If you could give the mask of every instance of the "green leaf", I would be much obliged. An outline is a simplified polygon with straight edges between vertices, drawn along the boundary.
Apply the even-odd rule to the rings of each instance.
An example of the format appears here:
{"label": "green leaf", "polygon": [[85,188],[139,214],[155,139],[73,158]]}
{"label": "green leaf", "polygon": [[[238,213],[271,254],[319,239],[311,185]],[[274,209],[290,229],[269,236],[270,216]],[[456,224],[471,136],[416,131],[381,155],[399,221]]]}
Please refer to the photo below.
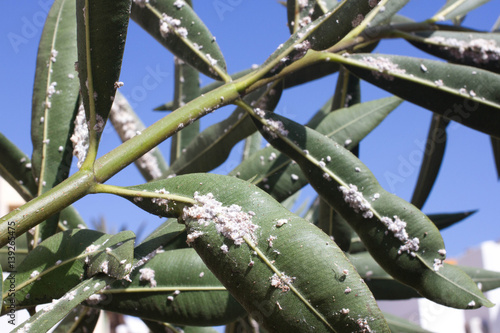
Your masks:
{"label": "green leaf", "polygon": [[[38,50],[35,80],[33,91],[32,106],[31,136],[33,145],[32,166],[35,179],[37,183],[37,194],[39,195],[49,190],[68,177],[72,159],[73,148],[70,138],[73,133],[74,119],[77,113],[79,104],[79,86],[78,81],[75,77],[74,63],[77,57],[76,35],[75,2],[68,0],[57,0],[52,6],[45,23]],[[45,239],[57,231],[58,215],[56,214],[37,227],[34,236],[34,246],[38,245],[39,237]]]}
{"label": "green leaf", "polygon": [[101,251],[89,254],[85,261],[87,268],[86,272],[87,276],[91,277],[99,273],[103,273],[119,280],[126,278],[130,272],[130,264],[133,260],[135,235],[132,231],[124,231],[112,236],[101,245],[106,246],[105,251]]}
{"label": "green leaf", "polygon": [[76,8],[74,1],[64,0],[56,0],[52,6],[47,18],[39,45],[32,102],[32,115],[31,132],[33,147],[33,153],[32,164],[34,176],[38,179],[38,195],[45,192],[67,178],[72,158],[72,145],[70,139],[74,127],[73,122],[79,106],[79,85],[75,75],[74,64],[77,57],[76,34],[76,21],[74,17]]}
{"label": "green leaf", "polygon": [[288,26],[291,34],[295,33],[298,29],[303,27],[310,23],[314,19],[318,17],[317,12],[314,16],[316,1],[303,1],[291,0],[287,2],[287,12]]}
{"label": "green leaf", "polygon": [[476,32],[464,31],[466,32],[446,31],[423,31],[414,33],[412,38],[406,39],[413,45],[425,52],[457,64],[461,64],[480,68],[494,72],[500,73],[500,64],[498,60],[500,59],[500,37],[498,33]]}
{"label": "green leaf", "polygon": [[[205,172],[214,169],[225,161],[233,147],[239,142],[256,131],[256,129],[251,119],[245,111],[238,107],[228,118],[207,128],[193,139],[190,144],[186,147],[184,152],[171,166],[168,173],[177,175],[196,172]],[[249,102],[254,101],[256,107],[268,110],[274,110],[281,96],[282,88],[281,81],[268,87],[264,87],[255,91],[244,98]]]}
{"label": "green leaf", "polygon": [[436,225],[439,230],[446,228],[458,222],[459,222],[477,212],[476,211],[476,210],[472,211],[467,211],[458,213],[438,214],[427,214],[428,218]]}
{"label": "green leaf", "polygon": [[260,149],[262,141],[262,137],[259,132],[256,132],[246,138],[242,156],[242,161],[246,160],[247,159],[253,154]]}
{"label": "green leaf", "polygon": [[314,189],[351,225],[375,260],[390,274],[402,282],[416,289],[427,298],[444,305],[459,308],[476,308],[482,305],[492,306],[470,278],[458,268],[441,265],[446,255],[442,238],[437,228],[426,216],[415,207],[402,199],[384,190],[367,167],[346,149],[322,134],[275,114],[265,113],[265,118],[255,115],[256,124],[263,135],[274,147],[287,154],[298,163]]}
{"label": "green leaf", "polygon": [[363,79],[406,100],[428,109],[447,118],[496,137],[500,137],[500,130],[496,124],[500,123],[500,96],[496,93],[500,88],[500,75],[471,67],[451,64],[430,60],[413,58],[404,56],[356,54],[337,58],[341,62],[353,73]]}
{"label": "green leaf", "polygon": [[0,176],[6,180],[21,196],[27,202],[37,195],[37,186],[34,180],[32,172],[32,164],[28,156],[23,153],[19,148],[1,133],[0,134],[0,149],[1,153],[0,166]]}
{"label": "green leaf", "polygon": [[107,286],[112,280],[110,277],[103,277],[101,276],[81,282],[75,287],[58,300],[53,300],[52,303],[41,311],[39,311],[22,324],[17,327],[12,332],[26,333],[31,332],[46,332],[61,320],[74,308],[79,304],[99,291]]}
{"label": "green leaf", "polygon": [[[194,99],[200,95],[199,79],[199,75],[198,71],[178,58],[175,58],[175,76],[174,105],[174,110]],[[196,136],[199,132],[200,122],[196,121],[173,135],[172,138],[170,158],[170,163],[173,164],[183,153],[183,151]]]}
{"label": "green leaf", "polygon": [[384,10],[380,10],[374,17],[370,22],[370,27],[375,27],[379,25],[384,24],[390,23],[394,15],[400,11],[410,0],[391,0],[383,4]]}
{"label": "green leaf", "polygon": [[176,219],[168,219],[157,228],[136,247],[134,257],[138,260],[161,247],[164,250],[170,250],[185,247],[187,247],[186,240],[186,232],[184,224],[179,224]]}
{"label": "green leaf", "polygon": [[[10,239],[6,246],[0,249],[0,258],[1,268],[5,273],[10,272],[17,272],[17,266],[22,262],[29,252],[28,247],[27,235],[25,234],[20,236]],[[8,229],[9,235],[13,236],[14,228]]]}
{"label": "green leaf", "polygon": [[76,0],[78,57],[78,68],[81,92],[86,118],[90,123],[89,129],[97,135],[96,139],[97,143],[108,117],[115,95],[116,89],[120,86],[119,79],[129,20],[131,0],[102,1],[96,0]]}
{"label": "green leaf", "polygon": [[[291,213],[264,192],[246,182],[230,177],[211,174],[188,174],[129,188],[142,192],[154,193],[162,189],[178,197],[193,198],[200,204],[190,208],[178,199],[167,202],[168,208],[153,209],[150,198],[134,203],[140,207],[154,214],[162,214],[168,216],[181,216],[188,229],[188,240],[219,280],[258,322],[263,322],[263,326],[273,332],[308,331],[313,329],[318,332],[328,331],[345,332],[360,331],[365,324],[375,331],[389,332],[385,322],[366,287],[343,253],[327,235],[307,221]],[[226,220],[227,213],[232,216]]]}
{"label": "green leaf", "polygon": [[[86,261],[90,260],[90,256],[96,256],[101,253],[106,254],[107,247],[114,251],[117,244],[114,240],[119,239],[126,240],[120,235],[130,235],[129,231],[114,236],[88,229],[78,230],[74,229],[58,233],[46,239],[35,248],[29,254],[17,267],[17,273],[13,273],[16,279],[16,307],[23,308],[49,302],[53,299],[61,297],[72,288],[81,282],[81,277],[85,275],[87,267]],[[7,285],[4,281],[4,290]],[[2,307],[5,311],[5,302]],[[131,260],[127,263],[131,264]],[[124,267],[128,264],[124,263]]]}
{"label": "green leaf", "polygon": [[405,319],[396,316],[389,313],[384,312],[384,316],[386,319],[392,332],[396,333],[400,332],[401,333],[405,332],[418,333],[431,333],[431,332]]}
{"label": "green leaf", "polygon": [[[366,252],[348,256],[349,260],[353,263],[360,275],[365,281],[374,295],[376,299],[387,300],[395,300],[421,297],[417,291],[395,280],[379,266],[371,256]],[[500,287],[500,273],[473,267],[461,266],[456,266],[445,263],[445,266],[459,267],[464,272],[478,285],[483,292],[493,290]]]}
{"label": "green leaf", "polygon": [[214,79],[219,80],[226,79],[226,63],[218,45],[208,29],[192,8],[182,0],[181,5],[176,5],[176,0],[159,0],[151,3],[133,3],[132,7],[131,18],[160,43],[169,50],[176,56],[185,61],[202,73]]}
{"label": "green leaf", "polygon": [[317,226],[321,229],[328,235],[333,236],[333,239],[342,251],[347,252],[350,248],[352,236],[353,236],[354,232],[347,222],[337,213],[334,210],[325,200],[321,199],[319,206],[319,218]]}
{"label": "green leaf", "polygon": [[[369,133],[393,110],[402,102],[399,98],[391,97],[355,105],[349,108],[344,108],[331,113],[331,102],[326,103],[307,125],[315,129],[319,132],[343,144],[347,144],[347,149],[355,146]],[[265,190],[280,202],[307,184],[306,179],[298,165],[290,162],[290,158],[271,147],[266,147],[248,159],[244,161],[229,174],[246,180],[253,179],[252,183]]]}
{"label": "green leaf", "polygon": [[[110,120],[123,143],[128,140],[137,135],[146,128],[138,116],[134,111],[124,96],[119,92],[117,92],[109,116]],[[161,178],[165,175],[168,168],[167,164],[161,152],[158,148],[154,148],[135,161],[135,165],[146,180],[149,181],[155,179]]]}
{"label": "green leaf", "polygon": [[440,115],[434,114],[432,118],[425,147],[423,154],[424,155],[416,185],[412,196],[411,203],[418,208],[421,209],[425,203],[437,178],[441,166],[442,160],[444,156],[447,138],[446,128],[449,124],[449,120],[445,119]]}
{"label": "green leaf", "polygon": [[259,323],[249,316],[244,316],[246,317],[240,318],[234,322],[226,325],[224,333],[267,333],[267,331],[260,327]]}
{"label": "green leaf", "polygon": [[55,333],[80,333],[93,332],[99,318],[100,312],[99,310],[93,309],[82,305],[78,305],[65,317],[53,331]]}
{"label": "green leaf", "polygon": [[456,17],[460,17],[465,15],[474,9],[490,1],[491,0],[447,0],[446,4],[433,16],[439,20],[452,20],[456,18]]}
{"label": "green leaf", "polygon": [[180,326],[178,327],[168,323],[152,321],[143,319],[143,322],[147,325],[151,332],[158,333],[162,333],[160,332],[167,333],[217,333],[218,331],[211,327],[184,326]]}
{"label": "green leaf", "polygon": [[95,305],[101,309],[140,317],[151,320],[168,322],[173,324],[202,326],[219,325],[232,321],[246,313],[243,309],[210,271],[193,249],[179,249],[156,254],[153,258],[144,259],[145,265],[137,266],[130,275],[132,282],[124,284],[120,282],[115,283],[103,293],[107,300]]}
{"label": "green leaf", "polygon": [[500,138],[490,137],[493,153],[494,158],[497,172],[497,178],[500,179]]}

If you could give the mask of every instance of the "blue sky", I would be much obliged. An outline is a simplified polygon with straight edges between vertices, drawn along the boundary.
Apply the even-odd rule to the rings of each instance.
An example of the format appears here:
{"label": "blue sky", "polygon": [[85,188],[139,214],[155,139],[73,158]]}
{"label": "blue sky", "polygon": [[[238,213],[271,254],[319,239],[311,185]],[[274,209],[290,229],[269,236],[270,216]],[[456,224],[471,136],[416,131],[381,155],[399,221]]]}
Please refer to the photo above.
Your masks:
{"label": "blue sky", "polygon": [[[457,124],[451,124],[448,129],[449,140],[443,166],[433,190],[423,210],[427,213],[450,212],[478,209],[478,213],[456,226],[444,231],[443,235],[449,256],[455,256],[485,240],[496,240],[500,239],[499,212],[500,187],[498,182],[488,136]],[[4,102],[3,120],[0,124],[0,131],[27,153],[31,155],[30,127],[31,97],[37,48],[50,0],[22,1],[3,0],[0,18],[1,97]],[[286,25],[286,9],[276,1],[263,0],[241,1],[216,0],[204,1],[194,0],[194,7],[216,38],[226,59],[230,73],[242,70],[264,61],[289,35]],[[385,189],[409,200],[419,172],[419,158],[422,154],[421,144],[426,139],[431,113],[409,103],[404,103],[361,143],[361,159],[373,172]],[[126,85],[120,90],[132,103],[145,124],[151,124],[165,115],[160,112],[152,112],[153,108],[171,99],[173,92],[173,59],[169,52],[131,21],[124,58],[121,79]],[[162,220],[143,212],[123,199],[105,195],[92,195],[74,204],[88,223],[102,216],[106,219],[110,228],[116,231],[123,226],[134,231],[142,230],[141,238],[160,224]],[[297,121],[304,122],[332,95],[337,76],[332,76],[315,82],[285,91],[276,111]],[[465,20],[463,25],[489,31],[500,13],[500,1],[494,0],[475,11]],[[416,20],[428,18],[444,4],[444,0],[412,0],[401,13]],[[375,52],[399,54],[431,58],[400,40],[383,41]],[[131,185],[144,182],[132,165],[108,182],[118,185]],[[104,130],[100,155],[119,145],[118,137],[110,127]],[[388,96],[386,92],[367,84],[362,84],[362,100],[367,101]],[[225,165],[217,169],[216,173],[228,173],[240,160],[241,144],[233,152]],[[230,114],[232,107],[226,107],[204,118],[201,123],[204,128]],[[143,81],[148,75],[154,77],[157,84],[152,88]],[[314,194],[311,190],[305,190],[301,200],[312,199]],[[218,11],[216,5],[221,2],[228,4],[227,11]],[[166,157],[169,153],[169,141],[160,146]],[[399,182],[390,181],[392,174],[400,175]],[[12,43],[14,35],[22,37],[22,42]],[[211,82],[208,78],[203,78],[202,84]]]}

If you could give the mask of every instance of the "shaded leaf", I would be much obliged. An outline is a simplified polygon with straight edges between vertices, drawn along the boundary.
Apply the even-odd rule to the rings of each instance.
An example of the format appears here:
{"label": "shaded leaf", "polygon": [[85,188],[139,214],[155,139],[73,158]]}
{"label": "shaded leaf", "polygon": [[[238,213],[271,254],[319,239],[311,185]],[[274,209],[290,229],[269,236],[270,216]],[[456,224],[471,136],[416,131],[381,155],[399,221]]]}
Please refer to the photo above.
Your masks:
{"label": "shaded leaf", "polygon": [[[113,236],[96,231],[87,229],[80,230],[74,229],[55,234],[43,241],[34,249],[29,254],[17,267],[16,280],[16,307],[21,308],[50,302],[54,299],[61,297],[67,292],[81,282],[81,277],[86,274],[86,258],[92,255],[94,256],[100,253],[106,253],[106,247],[112,248],[117,246],[109,241]],[[127,231],[124,235],[131,233]]]}
{"label": "shaded leaf", "polygon": [[290,120],[271,113],[265,113],[265,118],[254,118],[263,136],[276,148],[287,154],[298,163],[313,187],[352,226],[376,261],[392,276],[416,289],[427,298],[444,305],[459,308],[476,308],[483,305],[492,306],[470,278],[458,268],[441,265],[446,255],[443,241],[437,228],[426,216],[415,207],[402,199],[384,190],[367,167],[346,149],[322,134]]}
{"label": "shaded leaf", "polygon": [[259,132],[256,132],[246,138],[245,141],[242,157],[242,161],[244,161],[261,148],[262,138],[262,137]]}
{"label": "shaded leaf", "polygon": [[415,333],[431,333],[431,332],[423,328],[418,325],[407,320],[396,316],[389,313],[384,312],[384,315],[391,330],[391,332],[398,333],[408,332]]}
{"label": "shaded leaf", "polygon": [[94,0],[76,0],[78,57],[78,68],[81,92],[86,118],[90,123],[90,130],[96,132],[98,141],[105,124],[113,102],[116,90],[119,85],[119,79],[129,20],[131,0],[104,1]]}
{"label": "shaded leaf", "polygon": [[466,218],[477,212],[476,210],[472,211],[467,211],[458,213],[438,214],[427,214],[428,217],[440,230],[448,227],[456,223],[461,221]]}
{"label": "shaded leaf", "polygon": [[333,239],[342,251],[347,252],[350,248],[352,236],[353,236],[354,232],[347,222],[337,213],[334,210],[325,200],[321,200],[319,206],[319,217],[317,226],[321,229],[328,235],[333,236]]}
{"label": "shaded leaf", "polygon": [[441,20],[452,20],[458,17],[464,16],[472,10],[490,1],[491,0],[447,0],[446,4],[433,16],[437,17]]}
{"label": "shaded leaf", "polygon": [[[238,107],[228,118],[207,128],[193,139],[190,144],[186,147],[184,152],[171,166],[168,173],[177,175],[196,172],[204,172],[212,170],[224,162],[235,145],[243,139],[257,131],[252,121],[246,112]],[[268,87],[264,87],[255,91],[243,98],[250,103],[254,102],[255,106],[263,109],[272,111],[276,106],[281,96],[282,88],[281,81]]]}
{"label": "shaded leaf", "polygon": [[56,333],[80,333],[93,332],[99,318],[100,312],[99,310],[94,309],[84,306],[80,304],[73,309],[58,325],[53,332]]}
{"label": "shaded leaf", "polygon": [[496,137],[500,137],[500,131],[496,124],[500,122],[500,97],[496,92],[500,87],[500,75],[472,67],[450,64],[437,61],[400,56],[356,54],[337,58],[353,73],[363,79],[404,99],[442,115],[446,118]]}
{"label": "shaded leaf", "polygon": [[249,316],[244,316],[246,317],[240,318],[235,322],[228,324],[225,328],[225,333],[266,333],[267,331],[260,327],[259,323]]}
{"label": "shaded leaf", "polygon": [[370,22],[370,28],[378,25],[390,23],[395,14],[399,12],[410,0],[392,0],[384,3],[379,3],[379,6],[383,4],[384,10],[379,11]]}
{"label": "shaded leaf", "polygon": [[61,320],[74,308],[83,301],[107,286],[113,279],[109,277],[96,277],[88,280],[84,280],[58,300],[53,300],[44,310],[39,311],[22,324],[16,327],[17,328],[11,332],[18,332],[22,333],[33,332],[46,332]]}
{"label": "shaded leaf", "polygon": [[191,7],[183,1],[177,6],[174,0],[159,0],[149,3],[138,3],[134,2],[132,6],[131,18],[159,42],[176,56],[185,61],[202,73],[214,79],[220,80],[224,78],[220,75],[226,75],[226,66],[224,58],[215,39],[207,28]]}
{"label": "shaded leaf", "polygon": [[[263,326],[273,332],[300,331],[330,331],[345,332],[360,331],[367,326],[379,332],[388,332],[387,326],[364,284],[341,250],[324,233],[307,221],[291,213],[264,192],[246,182],[230,177],[211,174],[188,174],[129,188],[141,191],[146,190],[151,193],[163,188],[178,197],[194,198],[203,206],[199,212],[194,206],[190,209],[178,199],[168,203],[168,209],[155,209],[144,200],[134,203],[151,213],[178,216],[182,215],[188,229],[188,239],[209,268],[256,321],[263,322]],[[233,209],[240,222],[232,226],[229,218],[226,226],[219,225],[224,219],[226,209]],[[239,228],[226,233],[227,238],[216,231],[216,222],[222,233],[225,228]],[[349,311],[342,310],[349,303]]]}
{"label": "shaded leaf", "polygon": [[494,72],[500,73],[500,37],[498,33],[476,32],[464,31],[466,32],[444,31],[424,31],[414,33],[414,36],[419,38],[416,40],[412,39],[408,39],[409,42],[423,51],[454,63],[477,67]]}
{"label": "shaded leaf", "polygon": [[17,267],[24,259],[28,253],[28,243],[26,234],[13,238],[12,239],[14,228],[12,227],[7,231],[11,237],[7,245],[0,249],[0,258],[1,268],[5,273],[10,272],[17,272]]}
{"label": "shaded leaf", "polygon": [[[355,146],[369,133],[393,110],[403,101],[394,97],[390,97],[357,105],[347,108],[341,109],[331,113],[331,102],[326,103],[307,125],[315,129],[319,132],[343,144],[349,149]],[[290,158],[271,147],[266,147],[235,168],[229,175],[237,176],[242,179],[248,180],[253,178],[252,182],[273,196],[276,200],[281,201],[307,184],[307,180],[297,164],[290,163]]]}
{"label": "shaded leaf", "polygon": [[18,147],[2,134],[0,132],[0,149],[1,153],[0,166],[0,176],[6,180],[20,195],[27,202],[37,195],[37,187],[32,172],[32,164],[28,156],[23,153]]}
{"label": "shaded leaf", "polygon": [[[198,71],[178,58],[175,58],[175,78],[174,101],[174,110],[194,99],[200,95],[199,79],[199,75]],[[173,164],[183,153],[183,151],[196,136],[199,132],[200,122],[196,121],[172,136],[170,159],[170,163]]]}
{"label": "shaded leaf", "polygon": [[412,198],[411,203],[418,208],[421,209],[425,203],[437,178],[445,152],[447,137],[446,128],[449,124],[449,120],[443,118],[442,116],[434,114],[432,118],[428,135],[423,153],[423,158],[419,174]]}
{"label": "shaded leaf", "polygon": [[[360,275],[365,281],[374,295],[376,299],[387,300],[395,300],[422,297],[417,291],[395,280],[379,266],[371,256],[366,252],[348,256],[349,260],[353,263]],[[477,284],[481,286],[480,289],[484,292],[496,289],[500,287],[500,273],[473,267],[461,266],[456,266],[445,263],[445,266],[459,267],[463,271]]]}
{"label": "shaded leaf", "polygon": [[173,324],[203,326],[226,324],[245,314],[245,310],[236,301],[209,270],[193,249],[178,249],[157,254],[142,266],[138,266],[130,275],[132,282],[126,283],[118,282],[102,293],[107,298],[102,302],[95,305],[99,308],[124,314],[132,315],[151,320],[168,322]]}
{"label": "shaded leaf", "polygon": [[490,137],[493,153],[494,158],[497,172],[497,178],[500,179],[500,139],[495,137]]}
{"label": "shaded leaf", "polygon": [[[132,108],[124,96],[119,92],[117,92],[109,116],[109,118],[120,138],[124,142],[137,135],[145,129],[144,125]],[[167,164],[161,152],[158,148],[154,148],[135,161],[135,164],[140,172],[147,181],[160,178],[165,174],[168,168]]]}
{"label": "shaded leaf", "polygon": [[186,235],[185,225],[178,223],[176,219],[168,219],[157,228],[136,247],[134,255],[135,259],[138,260],[159,248],[166,250],[170,250],[187,247],[186,240]]}

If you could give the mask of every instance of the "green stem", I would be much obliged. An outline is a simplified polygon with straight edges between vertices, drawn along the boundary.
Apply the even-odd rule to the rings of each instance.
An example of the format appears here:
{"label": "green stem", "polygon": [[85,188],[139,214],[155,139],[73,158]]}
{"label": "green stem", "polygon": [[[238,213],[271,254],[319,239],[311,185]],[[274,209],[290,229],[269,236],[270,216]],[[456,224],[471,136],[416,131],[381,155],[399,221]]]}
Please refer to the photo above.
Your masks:
{"label": "green stem", "polygon": [[0,247],[4,246],[12,235],[12,228],[14,228],[15,235],[19,236],[48,218],[89,193],[94,184],[94,179],[92,173],[84,170],[81,170],[76,173],[49,191],[45,192],[35,199],[28,202],[20,208],[13,211],[0,219]]}
{"label": "green stem", "polygon": [[123,196],[133,197],[154,198],[158,198],[170,200],[177,202],[180,202],[193,205],[197,204],[197,201],[191,198],[177,195],[173,194],[164,194],[153,192],[144,191],[132,190],[117,186],[101,184],[97,184],[92,188],[92,193],[106,193],[118,195]]}

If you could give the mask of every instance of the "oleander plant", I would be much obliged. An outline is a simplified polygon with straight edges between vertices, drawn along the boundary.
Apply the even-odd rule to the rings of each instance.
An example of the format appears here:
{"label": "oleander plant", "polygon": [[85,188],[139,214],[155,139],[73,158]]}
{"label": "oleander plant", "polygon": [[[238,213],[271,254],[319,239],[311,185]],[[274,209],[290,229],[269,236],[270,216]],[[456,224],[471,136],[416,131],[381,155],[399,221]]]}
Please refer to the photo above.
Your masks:
{"label": "oleander plant", "polygon": [[[2,315],[13,316],[17,310],[27,309],[31,317],[16,328],[15,332],[43,332],[55,327],[56,332],[93,332],[101,309],[140,318],[154,332],[213,332],[211,326],[226,325],[226,332],[428,332],[408,321],[381,312],[376,301],[422,297],[458,310],[494,306],[482,293],[500,286],[500,273],[447,264],[445,246],[439,230],[465,218],[470,212],[428,215],[420,211],[434,183],[443,158],[447,124],[454,121],[489,135],[498,163],[500,152],[500,34],[461,27],[462,18],[488,0],[448,0],[439,11],[420,23],[397,13],[411,0],[290,0],[281,2],[290,34],[262,64],[234,74],[228,74],[223,52],[189,0],[55,0],[47,18],[39,45],[33,93],[31,131],[33,150],[31,158],[0,134],[0,174],[28,202],[0,219],[1,270],[11,273],[2,285]],[[359,142],[405,100],[433,112],[420,174],[410,203],[383,189],[358,156]],[[166,116],[146,128],[124,96],[119,93],[121,65],[130,18],[175,56],[174,100],[160,102]],[[123,201],[166,220],[140,243],[132,230],[111,234],[89,228],[72,204],[90,194],[123,196]],[[338,75],[334,95],[303,125],[274,112],[283,91],[329,75]],[[371,52],[388,39],[406,42],[440,60]],[[145,180],[134,186],[107,185],[106,181],[134,162]],[[244,140],[242,162],[226,175],[208,173],[225,162],[234,145]],[[97,158],[98,149],[104,126],[113,126],[124,143]],[[199,119],[227,105],[234,105],[233,114],[200,132]],[[310,183],[318,197],[299,214],[291,212],[297,200],[297,192]],[[361,79],[394,95],[361,103]],[[171,147],[168,163],[158,146],[167,140]],[[10,257],[22,247],[27,251],[14,264]],[[200,87],[200,73],[214,80]],[[70,164],[77,163],[79,170],[70,175]],[[37,312],[36,305],[49,304]]]}

